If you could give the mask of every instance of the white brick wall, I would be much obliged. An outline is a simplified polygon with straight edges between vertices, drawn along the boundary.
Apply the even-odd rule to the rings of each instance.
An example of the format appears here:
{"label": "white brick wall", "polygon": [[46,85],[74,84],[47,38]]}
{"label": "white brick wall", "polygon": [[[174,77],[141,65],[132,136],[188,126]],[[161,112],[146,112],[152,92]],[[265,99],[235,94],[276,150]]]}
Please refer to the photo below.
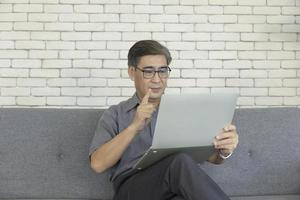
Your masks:
{"label": "white brick wall", "polygon": [[129,48],[138,39],[156,39],[170,48],[173,57],[171,78],[166,93],[180,93],[239,92],[238,107],[300,106],[300,5],[298,0],[149,0],[142,1],[135,0],[8,0],[0,2],[0,107],[81,107],[102,108],[119,102],[131,96],[134,91],[133,84],[128,77],[126,56]]}

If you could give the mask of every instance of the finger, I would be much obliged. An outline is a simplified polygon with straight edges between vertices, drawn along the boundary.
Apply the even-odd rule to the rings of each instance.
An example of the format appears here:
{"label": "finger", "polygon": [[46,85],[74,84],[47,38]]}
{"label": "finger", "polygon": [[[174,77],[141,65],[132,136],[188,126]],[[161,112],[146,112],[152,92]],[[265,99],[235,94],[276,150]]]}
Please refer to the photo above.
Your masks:
{"label": "finger", "polygon": [[236,127],[234,125],[230,124],[225,126],[224,125],[223,131],[227,132],[228,131],[232,131],[236,130]]}
{"label": "finger", "polygon": [[235,147],[234,145],[223,145],[219,146],[216,146],[215,149],[221,149],[226,151],[230,151],[230,152],[234,151]]}
{"label": "finger", "polygon": [[216,138],[217,140],[221,140],[227,138],[231,138],[236,137],[236,132],[235,131],[231,131],[229,132],[223,132],[217,135]]}
{"label": "finger", "polygon": [[151,89],[149,89],[143,98],[141,104],[148,104],[148,102],[150,95]]}
{"label": "finger", "polygon": [[234,144],[234,140],[232,139],[227,139],[219,141],[214,141],[214,145],[216,146],[225,145],[229,145]]}

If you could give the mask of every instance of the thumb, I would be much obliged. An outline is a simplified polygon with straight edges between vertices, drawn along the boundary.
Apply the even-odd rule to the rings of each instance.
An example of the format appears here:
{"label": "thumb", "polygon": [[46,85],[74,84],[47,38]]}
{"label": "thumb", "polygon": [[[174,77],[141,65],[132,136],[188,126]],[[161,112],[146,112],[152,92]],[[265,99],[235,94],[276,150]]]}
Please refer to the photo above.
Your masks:
{"label": "thumb", "polygon": [[148,104],[149,96],[150,98],[150,93],[151,89],[149,89],[143,98],[141,104]]}

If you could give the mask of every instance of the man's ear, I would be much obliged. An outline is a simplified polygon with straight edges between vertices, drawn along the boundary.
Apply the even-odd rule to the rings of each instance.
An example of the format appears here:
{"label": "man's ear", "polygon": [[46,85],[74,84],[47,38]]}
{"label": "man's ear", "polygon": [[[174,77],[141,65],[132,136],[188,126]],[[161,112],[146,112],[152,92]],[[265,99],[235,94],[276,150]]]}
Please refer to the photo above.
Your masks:
{"label": "man's ear", "polygon": [[134,81],[134,75],[135,71],[134,73],[135,70],[133,66],[129,66],[128,69],[128,74],[131,80]]}

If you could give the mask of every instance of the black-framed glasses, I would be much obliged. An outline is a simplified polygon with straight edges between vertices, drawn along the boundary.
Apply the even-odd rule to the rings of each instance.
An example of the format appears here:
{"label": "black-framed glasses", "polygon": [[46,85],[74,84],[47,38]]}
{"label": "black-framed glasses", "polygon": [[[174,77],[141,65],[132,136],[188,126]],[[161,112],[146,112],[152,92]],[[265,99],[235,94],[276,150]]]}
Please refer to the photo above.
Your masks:
{"label": "black-framed glasses", "polygon": [[147,66],[142,69],[141,69],[137,67],[134,68],[137,69],[142,72],[143,72],[143,77],[146,79],[150,79],[154,77],[157,72],[159,76],[161,78],[168,78],[171,71],[170,67],[166,66],[159,67],[156,71],[156,68],[152,66]]}

